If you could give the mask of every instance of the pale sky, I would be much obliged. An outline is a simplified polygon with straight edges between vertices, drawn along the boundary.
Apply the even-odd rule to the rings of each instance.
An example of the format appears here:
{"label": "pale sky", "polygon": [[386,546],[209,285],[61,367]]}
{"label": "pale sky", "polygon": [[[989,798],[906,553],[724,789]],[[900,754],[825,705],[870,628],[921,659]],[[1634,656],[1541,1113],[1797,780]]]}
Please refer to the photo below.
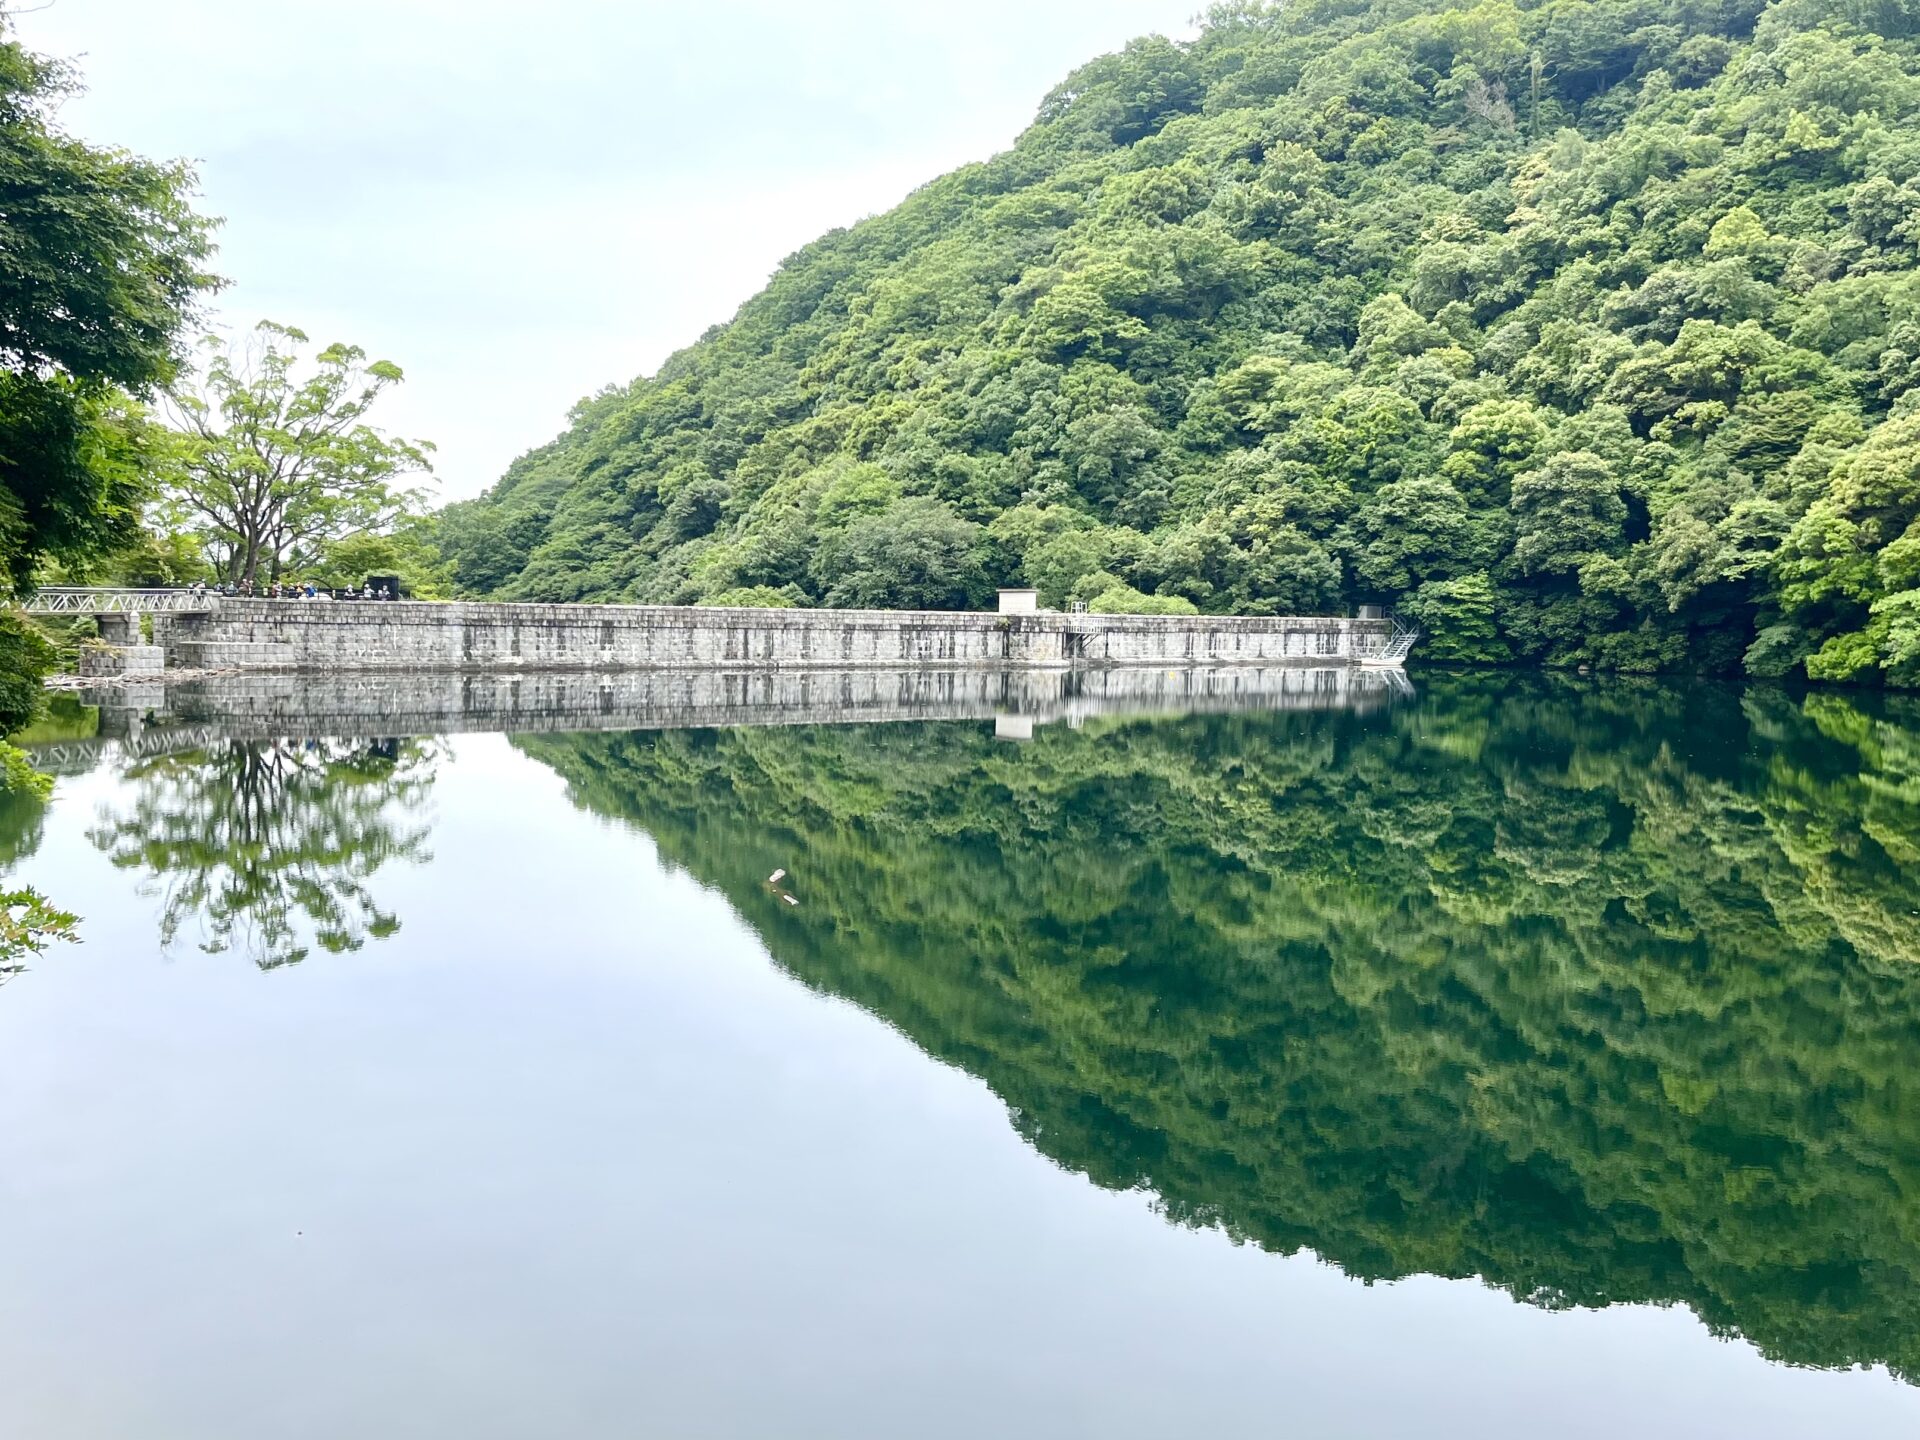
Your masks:
{"label": "pale sky", "polygon": [[436,442],[440,498],[464,498],[491,484],[512,457],[554,436],[577,398],[653,369],[757,291],[780,259],[823,231],[886,208],[935,175],[1008,147],[1049,89],[1077,65],[1146,32],[1187,35],[1200,0],[678,0],[45,0],[16,19],[30,48],[77,61],[89,89],[61,117],[82,138],[198,163],[205,212],[224,217],[215,268],[232,283],[213,303],[216,327],[239,332],[263,316],[301,327],[319,341],[348,340],[404,367],[408,380],[373,417],[387,429]]}

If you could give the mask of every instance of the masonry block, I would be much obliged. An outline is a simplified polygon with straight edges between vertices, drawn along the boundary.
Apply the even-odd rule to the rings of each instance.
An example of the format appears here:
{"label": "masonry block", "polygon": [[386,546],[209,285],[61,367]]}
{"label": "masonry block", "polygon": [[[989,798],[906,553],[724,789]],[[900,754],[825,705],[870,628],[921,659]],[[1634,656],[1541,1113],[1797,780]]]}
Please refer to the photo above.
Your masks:
{"label": "masonry block", "polygon": [[165,653],[161,647],[145,645],[89,645],[80,650],[79,673],[82,677],[97,678],[129,677],[160,674],[164,668]]}

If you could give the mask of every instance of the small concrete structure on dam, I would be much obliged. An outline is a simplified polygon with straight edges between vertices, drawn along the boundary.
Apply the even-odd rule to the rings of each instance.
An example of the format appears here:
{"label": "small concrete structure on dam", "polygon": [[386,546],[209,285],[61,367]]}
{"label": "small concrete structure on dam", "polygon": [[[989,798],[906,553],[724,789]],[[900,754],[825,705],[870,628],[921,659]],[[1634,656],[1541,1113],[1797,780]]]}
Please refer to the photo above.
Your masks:
{"label": "small concrete structure on dam", "polygon": [[[146,592],[155,602],[89,608],[72,599],[57,608],[98,615],[108,647],[94,653],[88,673],[129,676],[171,670],[393,671],[626,670],[733,667],[758,668],[1188,666],[1304,664],[1322,667],[1397,661],[1395,627],[1389,620],[1316,617],[1109,615],[1045,612],[922,612],[466,602],[331,602],[203,596],[184,601],[184,592]],[[81,592],[43,592],[35,609]],[[147,644],[137,630],[143,613],[153,633]]]}

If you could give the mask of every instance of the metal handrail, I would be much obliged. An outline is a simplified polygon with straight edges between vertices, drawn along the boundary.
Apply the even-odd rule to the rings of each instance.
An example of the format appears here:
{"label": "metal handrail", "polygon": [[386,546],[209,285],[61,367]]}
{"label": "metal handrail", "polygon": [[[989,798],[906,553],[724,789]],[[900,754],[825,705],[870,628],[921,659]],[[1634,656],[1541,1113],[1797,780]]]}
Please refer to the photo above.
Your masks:
{"label": "metal handrail", "polygon": [[1390,612],[1381,619],[1392,627],[1383,637],[1376,632],[1367,632],[1356,636],[1354,650],[1356,658],[1367,664],[1382,666],[1399,665],[1404,662],[1423,633],[1396,613]]}
{"label": "metal handrail", "polygon": [[1396,619],[1394,623],[1394,628],[1378,653],[1380,659],[1394,663],[1404,662],[1422,633],[1415,627],[1408,626]]}

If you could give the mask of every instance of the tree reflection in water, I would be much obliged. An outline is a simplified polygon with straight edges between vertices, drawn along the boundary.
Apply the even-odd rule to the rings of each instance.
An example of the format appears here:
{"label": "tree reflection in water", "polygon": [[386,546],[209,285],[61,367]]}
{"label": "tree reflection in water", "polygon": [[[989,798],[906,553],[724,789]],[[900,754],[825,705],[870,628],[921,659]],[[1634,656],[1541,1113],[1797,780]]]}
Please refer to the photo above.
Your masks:
{"label": "tree reflection in water", "polygon": [[[1720,687],[1432,676],[1417,703],[1381,716],[1211,716],[1041,731],[1029,746],[1006,746],[970,725],[535,737],[517,743],[566,777],[577,802],[644,827],[666,858],[725,891],[781,963],[813,987],[861,1003],[934,1055],[982,1077],[1035,1148],[1105,1187],[1151,1191],[1166,1217],[1286,1253],[1306,1247],[1364,1279],[1475,1275],[1534,1305],[1680,1304],[1780,1361],[1827,1366],[1880,1363],[1920,1378],[1920,705]],[[763,883],[784,868],[797,908]]]}
{"label": "tree reflection in water", "polygon": [[[18,861],[32,855],[39,848],[44,832],[47,801],[42,795],[19,789],[0,786],[0,876],[9,873]],[[31,920],[31,908],[38,893],[0,885],[0,905],[5,905],[6,914],[0,914],[0,985],[26,970],[40,949],[39,936],[16,934],[8,916],[16,914]],[[57,933],[71,939],[71,927],[64,927]]]}
{"label": "tree reflection in water", "polygon": [[369,881],[387,863],[428,861],[426,806],[441,748],[418,740],[233,740],[202,750],[142,762],[125,774],[133,798],[125,809],[104,809],[88,836],[118,867],[149,873],[145,892],[162,898],[161,943],[170,947],[184,930],[197,927],[199,948],[211,953],[238,949],[265,970],[299,962],[317,945],[329,953],[348,951],[397,932],[401,922],[375,900]]}

